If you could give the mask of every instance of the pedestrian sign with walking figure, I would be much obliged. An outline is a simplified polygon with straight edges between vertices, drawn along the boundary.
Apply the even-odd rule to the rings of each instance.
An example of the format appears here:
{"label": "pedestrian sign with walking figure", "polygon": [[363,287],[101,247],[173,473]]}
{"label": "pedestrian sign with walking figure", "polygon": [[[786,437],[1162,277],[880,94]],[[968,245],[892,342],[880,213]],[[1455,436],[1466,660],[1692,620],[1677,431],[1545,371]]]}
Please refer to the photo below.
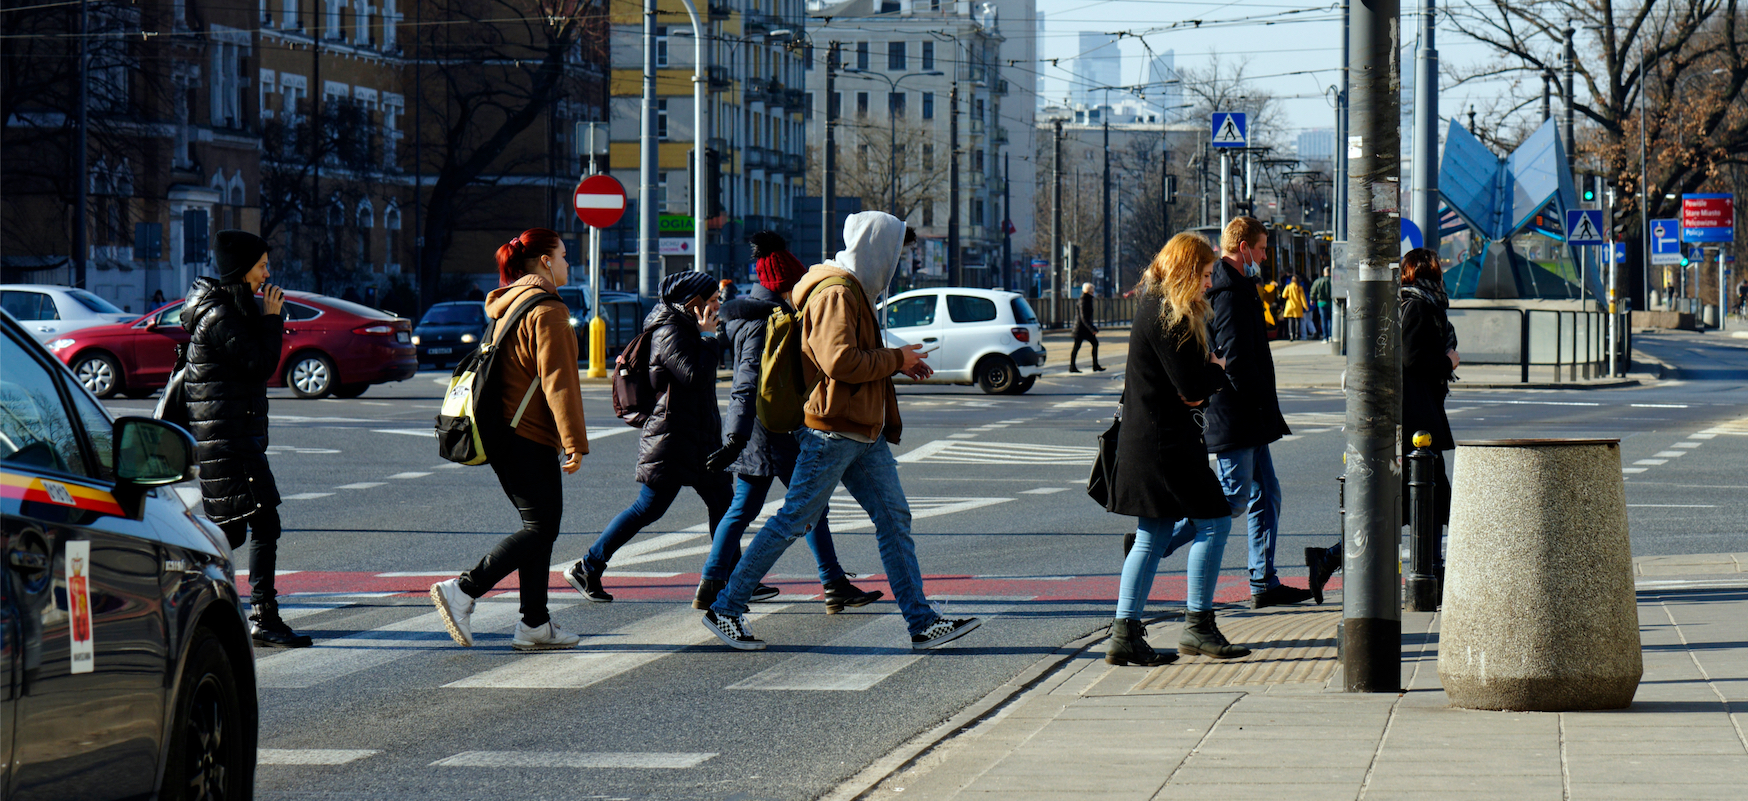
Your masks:
{"label": "pedestrian sign with walking figure", "polygon": [[1602,211],[1595,209],[1569,209],[1566,213],[1567,244],[1575,246],[1580,245],[1599,245],[1605,243],[1602,231]]}
{"label": "pedestrian sign with walking figure", "polygon": [[1248,147],[1247,114],[1239,112],[1213,112],[1211,122],[1211,146],[1216,147]]}

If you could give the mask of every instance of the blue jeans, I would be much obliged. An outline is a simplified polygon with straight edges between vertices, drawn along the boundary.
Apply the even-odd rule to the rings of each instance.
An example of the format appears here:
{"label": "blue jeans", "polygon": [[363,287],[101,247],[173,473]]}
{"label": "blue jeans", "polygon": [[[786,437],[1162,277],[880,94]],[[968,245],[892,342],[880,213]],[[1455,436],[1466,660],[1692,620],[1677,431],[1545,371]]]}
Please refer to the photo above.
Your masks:
{"label": "blue jeans", "polygon": [[[1282,493],[1267,445],[1216,453],[1216,472],[1234,516],[1247,511],[1248,535],[1248,567],[1251,592],[1256,595],[1280,584],[1275,569],[1274,561],[1282,501]],[[1186,520],[1177,522],[1179,536],[1191,523]]]}
{"label": "blue jeans", "polygon": [[[664,515],[684,486],[676,483],[643,484],[638,498],[627,508],[614,518],[598,537],[583,560],[592,573],[605,570],[614,553],[626,544],[644,528],[656,522]],[[706,505],[711,530],[715,530],[730,505],[730,494],[726,474],[717,474],[717,480],[710,480],[697,486],[695,490]]]}
{"label": "blue jeans", "polygon": [[[702,571],[702,579],[726,581],[741,557],[740,538],[762,509],[774,479],[767,476],[749,476],[737,474],[733,502],[714,531],[712,548]],[[816,559],[821,583],[825,585],[846,575],[839,564],[829,529],[828,516],[821,516],[818,525],[808,528],[805,538]],[[784,478],[784,486],[789,486],[789,478]]]}
{"label": "blue jeans", "polygon": [[789,545],[817,522],[827,510],[832,493],[840,481],[871,518],[886,578],[911,634],[919,634],[939,618],[924,596],[920,571],[911,534],[911,516],[890,448],[883,436],[868,444],[804,428],[796,434],[801,449],[781,510],[766,522],[742,557],[711,609],[718,615],[745,615],[751,594]]}
{"label": "blue jeans", "polygon": [[1318,322],[1321,338],[1326,339],[1332,339],[1331,316],[1332,304],[1319,302],[1315,304],[1316,310],[1316,318]]}
{"label": "blue jeans", "polygon": [[1195,612],[1210,611],[1227,538],[1231,528],[1231,518],[1173,520],[1162,518],[1141,517],[1139,521],[1134,545],[1124,562],[1115,617],[1119,619],[1139,619],[1152,588],[1159,560],[1187,544],[1191,544],[1186,595],[1187,610]]}

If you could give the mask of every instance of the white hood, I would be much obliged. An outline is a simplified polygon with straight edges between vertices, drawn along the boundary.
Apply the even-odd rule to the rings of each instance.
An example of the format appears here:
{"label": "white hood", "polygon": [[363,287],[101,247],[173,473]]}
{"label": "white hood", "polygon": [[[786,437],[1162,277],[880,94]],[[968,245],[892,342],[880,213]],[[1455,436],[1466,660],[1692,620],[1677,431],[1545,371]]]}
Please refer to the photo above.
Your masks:
{"label": "white hood", "polygon": [[846,247],[827,263],[845,270],[855,276],[872,300],[885,292],[896,272],[905,234],[906,226],[902,220],[888,213],[877,211],[865,211],[849,215],[845,224],[843,236]]}

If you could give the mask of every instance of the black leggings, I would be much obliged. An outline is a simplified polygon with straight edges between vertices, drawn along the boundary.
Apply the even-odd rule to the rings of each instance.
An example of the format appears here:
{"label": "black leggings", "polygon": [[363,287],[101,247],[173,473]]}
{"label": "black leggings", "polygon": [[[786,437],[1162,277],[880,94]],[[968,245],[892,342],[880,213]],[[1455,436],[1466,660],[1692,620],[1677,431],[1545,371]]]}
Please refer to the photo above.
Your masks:
{"label": "black leggings", "polygon": [[1099,365],[1098,354],[1099,343],[1096,335],[1076,333],[1071,350],[1070,362],[1071,366],[1075,366],[1081,345],[1083,341],[1090,343],[1092,363],[1095,367]]}
{"label": "black leggings", "polygon": [[227,522],[219,525],[233,550],[241,547],[252,531],[253,536],[249,559],[249,578],[251,585],[250,604],[258,609],[265,603],[274,602],[277,595],[274,582],[278,541],[282,532],[280,519],[276,509],[262,509],[244,518]]}
{"label": "black leggings", "polygon": [[559,532],[563,503],[559,454],[555,448],[537,443],[515,434],[508,434],[491,441],[491,465],[503,489],[521,517],[522,528],[501,540],[476,566],[459,577],[460,588],[472,598],[482,597],[512,572],[518,572],[520,587],[520,610],[523,623],[531,628],[543,625],[550,620],[547,604],[552,550]]}

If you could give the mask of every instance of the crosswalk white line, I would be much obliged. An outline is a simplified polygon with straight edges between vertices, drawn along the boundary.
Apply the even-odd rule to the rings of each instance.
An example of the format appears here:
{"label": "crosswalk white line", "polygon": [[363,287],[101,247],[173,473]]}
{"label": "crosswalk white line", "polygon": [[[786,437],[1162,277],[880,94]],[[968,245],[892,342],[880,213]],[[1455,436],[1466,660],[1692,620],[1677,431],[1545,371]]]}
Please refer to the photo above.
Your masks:
{"label": "crosswalk white line", "polygon": [[1052,494],[1065,491],[1069,488],[1063,487],[1041,487],[1023,491],[1019,494],[1043,495]]}
{"label": "crosswalk white line", "polygon": [[[587,436],[592,441],[628,433],[640,432],[641,429],[625,426],[612,426],[610,427],[593,427],[587,429]],[[435,437],[435,428],[397,428],[395,429],[370,429],[375,433],[393,434],[420,437]],[[356,421],[360,422],[379,422],[377,421]]]}
{"label": "crosswalk white line", "polygon": [[[518,655],[510,662],[443,686],[449,688],[581,689],[609,679],[689,647],[716,641],[714,636],[700,624],[701,612],[687,608],[641,620],[613,631],[595,635],[584,634],[583,642],[577,650]],[[785,609],[787,605],[761,605],[757,611],[746,616],[750,622]]]}
{"label": "crosswalk white line", "polygon": [[1661,459],[1649,458],[1647,459],[1643,459],[1635,460],[1634,465],[1640,465],[1659,466],[1667,463],[1668,459]]}
{"label": "crosswalk white line", "polygon": [[1019,443],[943,439],[927,443],[895,458],[901,463],[960,464],[998,464],[1091,465],[1098,448],[1090,446],[1062,446]]}
{"label": "crosswalk white line", "polygon": [[1654,456],[1658,458],[1676,458],[1684,456],[1687,451],[1683,450],[1666,450],[1655,453]]}
{"label": "crosswalk white line", "polygon": [[342,765],[382,753],[376,749],[283,749],[261,748],[258,752],[257,761],[258,765]]}
{"label": "crosswalk white line", "polygon": [[[784,691],[793,690],[836,691],[866,691],[924,657],[925,653],[912,650],[905,620],[899,615],[884,615],[823,645],[797,655],[728,687],[732,690]],[[950,617],[977,616],[985,623],[1010,607],[1011,603],[954,604],[945,614]],[[1010,599],[1014,601],[1031,600],[1027,597]],[[934,600],[949,600],[946,595]]]}
{"label": "crosswalk white line", "polygon": [[335,494],[331,492],[305,492],[282,496],[282,500],[312,500],[331,496]]}
{"label": "crosswalk white line", "polygon": [[[323,682],[380,666],[408,656],[441,648],[456,647],[446,631],[437,612],[432,611],[406,620],[336,639],[319,641],[311,648],[287,650],[259,658],[256,663],[257,685],[263,688],[308,688]],[[482,633],[509,629],[520,617],[516,602],[478,602],[471,622],[476,638]]]}
{"label": "crosswalk white line", "polygon": [[692,768],[716,756],[716,753],[639,753],[583,752],[487,751],[468,751],[430,763],[434,767],[513,768],[555,768],[682,769]]}
{"label": "crosswalk white line", "polygon": [[350,484],[340,485],[334,489],[358,490],[369,489],[384,485],[384,482],[355,482]]}
{"label": "crosswalk white line", "polygon": [[432,473],[413,471],[399,473],[388,476],[389,479],[401,480],[408,479],[414,479],[428,476]]}

